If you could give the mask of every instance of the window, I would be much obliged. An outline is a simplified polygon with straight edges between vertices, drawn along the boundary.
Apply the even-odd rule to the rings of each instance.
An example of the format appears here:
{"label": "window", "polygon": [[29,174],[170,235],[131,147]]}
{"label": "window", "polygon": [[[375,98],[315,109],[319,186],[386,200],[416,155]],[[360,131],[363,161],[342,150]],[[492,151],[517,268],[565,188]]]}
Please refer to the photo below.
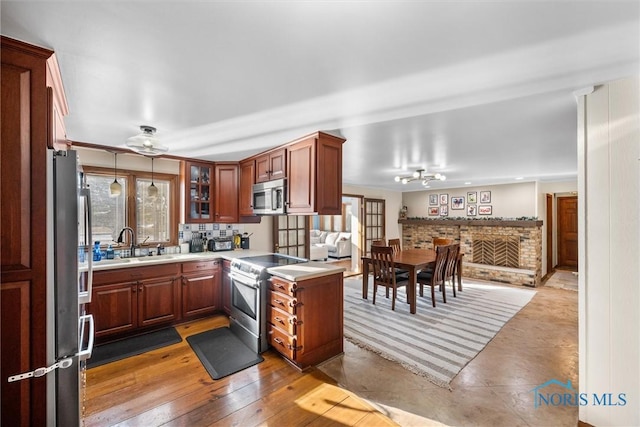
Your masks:
{"label": "window", "polygon": [[[151,183],[151,174],[146,172],[118,170],[118,181],[122,186],[122,192],[120,196],[110,197],[109,185],[114,181],[113,171],[105,168],[85,167],[84,170],[87,183],[91,191],[92,225],[93,241],[101,241],[101,246],[105,246],[116,241],[120,232],[124,227],[129,226],[135,230],[137,244],[154,245],[159,243],[177,245],[177,211],[176,207],[178,202],[178,177],[174,175],[154,173],[153,182],[158,190],[157,197],[153,198],[149,197],[148,190]],[[123,236],[126,245],[130,245],[129,236],[127,232]]]}

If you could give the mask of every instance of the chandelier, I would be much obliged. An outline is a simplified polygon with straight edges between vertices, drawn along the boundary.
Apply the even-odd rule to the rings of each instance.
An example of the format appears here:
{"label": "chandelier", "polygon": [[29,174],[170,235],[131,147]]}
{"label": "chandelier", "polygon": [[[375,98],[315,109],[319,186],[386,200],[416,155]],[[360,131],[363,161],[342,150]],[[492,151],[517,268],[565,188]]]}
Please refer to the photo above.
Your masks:
{"label": "chandelier", "polygon": [[142,125],[140,127],[141,133],[126,140],[127,147],[136,152],[148,156],[156,156],[168,151],[168,148],[161,145],[158,138],[155,136],[156,128],[150,126]]}
{"label": "chandelier", "polygon": [[397,176],[394,178],[395,182],[401,182],[404,184],[414,181],[422,181],[422,184],[426,186],[430,181],[434,181],[438,180],[442,181],[446,180],[446,176],[442,174],[438,173],[432,174],[427,174],[424,169],[417,169],[412,175],[408,176]]}

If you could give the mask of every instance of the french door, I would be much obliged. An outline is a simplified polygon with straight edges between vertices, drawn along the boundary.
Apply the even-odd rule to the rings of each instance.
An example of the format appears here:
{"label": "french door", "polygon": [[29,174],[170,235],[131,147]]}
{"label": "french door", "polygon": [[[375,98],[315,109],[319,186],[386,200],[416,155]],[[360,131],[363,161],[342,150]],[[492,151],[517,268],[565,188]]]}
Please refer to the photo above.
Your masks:
{"label": "french door", "polygon": [[385,238],[385,199],[376,199],[364,198],[364,226],[365,252],[369,256],[372,240],[380,240]]}
{"label": "french door", "polygon": [[306,243],[309,228],[307,216],[299,215],[281,215],[273,217],[273,232],[274,252],[294,256],[305,258],[309,258],[309,250]]}

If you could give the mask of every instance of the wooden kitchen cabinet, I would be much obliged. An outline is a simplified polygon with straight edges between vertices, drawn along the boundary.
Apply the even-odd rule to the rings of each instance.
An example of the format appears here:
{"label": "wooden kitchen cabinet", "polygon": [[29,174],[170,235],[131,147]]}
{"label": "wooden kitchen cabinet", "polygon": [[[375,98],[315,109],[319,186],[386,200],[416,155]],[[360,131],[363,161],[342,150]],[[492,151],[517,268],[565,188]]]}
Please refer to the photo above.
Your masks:
{"label": "wooden kitchen cabinet", "polygon": [[213,207],[215,212],[213,222],[220,223],[237,223],[238,219],[239,181],[238,176],[239,168],[237,163],[215,163],[214,169],[215,177],[215,183],[214,202]]}
{"label": "wooden kitchen cabinet", "polygon": [[287,146],[287,214],[296,214],[342,215],[342,146],[344,139],[321,132],[317,132],[294,142]]}
{"label": "wooden kitchen cabinet", "polygon": [[119,338],[159,326],[165,326],[173,323],[180,319],[179,264],[163,264],[152,266],[95,271],[94,276],[94,283],[91,302],[87,307],[88,313],[94,316],[97,343]]}
{"label": "wooden kitchen cabinet", "polygon": [[0,424],[4,426],[47,425],[47,380],[33,379],[8,383],[6,377],[48,365],[47,350],[47,322],[47,259],[52,255],[42,240],[47,234],[47,207],[44,201],[47,185],[47,142],[60,141],[63,147],[65,142],[63,117],[67,110],[62,87],[59,70],[50,50],[1,36],[1,89],[0,184],[0,217],[2,221],[0,306],[0,347],[2,351],[0,367],[3,377],[0,393],[1,401]]}
{"label": "wooden kitchen cabinet", "polygon": [[286,176],[286,167],[287,153],[286,148],[277,148],[279,149],[272,150],[255,158],[255,166],[256,170],[255,179],[256,183],[263,182],[283,178]]}
{"label": "wooden kitchen cabinet", "polygon": [[239,181],[239,215],[244,216],[253,216],[253,200],[252,187],[255,182],[255,159],[251,159],[240,162],[239,166],[240,172]]}
{"label": "wooden kitchen cabinet", "polygon": [[222,263],[221,292],[221,301],[222,309],[225,314],[230,315],[231,313],[231,288],[230,269],[231,261],[227,260],[223,260]]}
{"label": "wooden kitchen cabinet", "polygon": [[336,274],[294,282],[275,276],[271,278],[268,300],[268,332],[270,345],[289,360],[293,365],[302,370],[326,360],[343,352],[343,273]]}
{"label": "wooden kitchen cabinet", "polygon": [[188,320],[212,314],[216,311],[220,309],[220,288],[221,284],[220,269],[220,260],[214,260],[210,261],[202,261],[182,263],[182,320]]}
{"label": "wooden kitchen cabinet", "polygon": [[214,173],[214,167],[213,163],[184,161],[181,175],[183,182],[185,218],[186,223],[205,223],[213,222],[213,202],[214,194],[212,194]]}

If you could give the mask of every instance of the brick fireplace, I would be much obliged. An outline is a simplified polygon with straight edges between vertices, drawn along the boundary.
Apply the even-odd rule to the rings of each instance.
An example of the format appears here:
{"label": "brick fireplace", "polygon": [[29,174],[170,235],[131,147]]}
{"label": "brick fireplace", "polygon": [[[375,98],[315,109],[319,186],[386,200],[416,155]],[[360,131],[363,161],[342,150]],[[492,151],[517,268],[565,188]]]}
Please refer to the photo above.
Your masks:
{"label": "brick fireplace", "polygon": [[542,221],[534,220],[467,220],[407,219],[398,221],[402,226],[403,247],[432,249],[432,237],[451,238],[460,243],[462,253],[464,253],[462,272],[464,277],[535,287],[541,285],[542,273]]}

